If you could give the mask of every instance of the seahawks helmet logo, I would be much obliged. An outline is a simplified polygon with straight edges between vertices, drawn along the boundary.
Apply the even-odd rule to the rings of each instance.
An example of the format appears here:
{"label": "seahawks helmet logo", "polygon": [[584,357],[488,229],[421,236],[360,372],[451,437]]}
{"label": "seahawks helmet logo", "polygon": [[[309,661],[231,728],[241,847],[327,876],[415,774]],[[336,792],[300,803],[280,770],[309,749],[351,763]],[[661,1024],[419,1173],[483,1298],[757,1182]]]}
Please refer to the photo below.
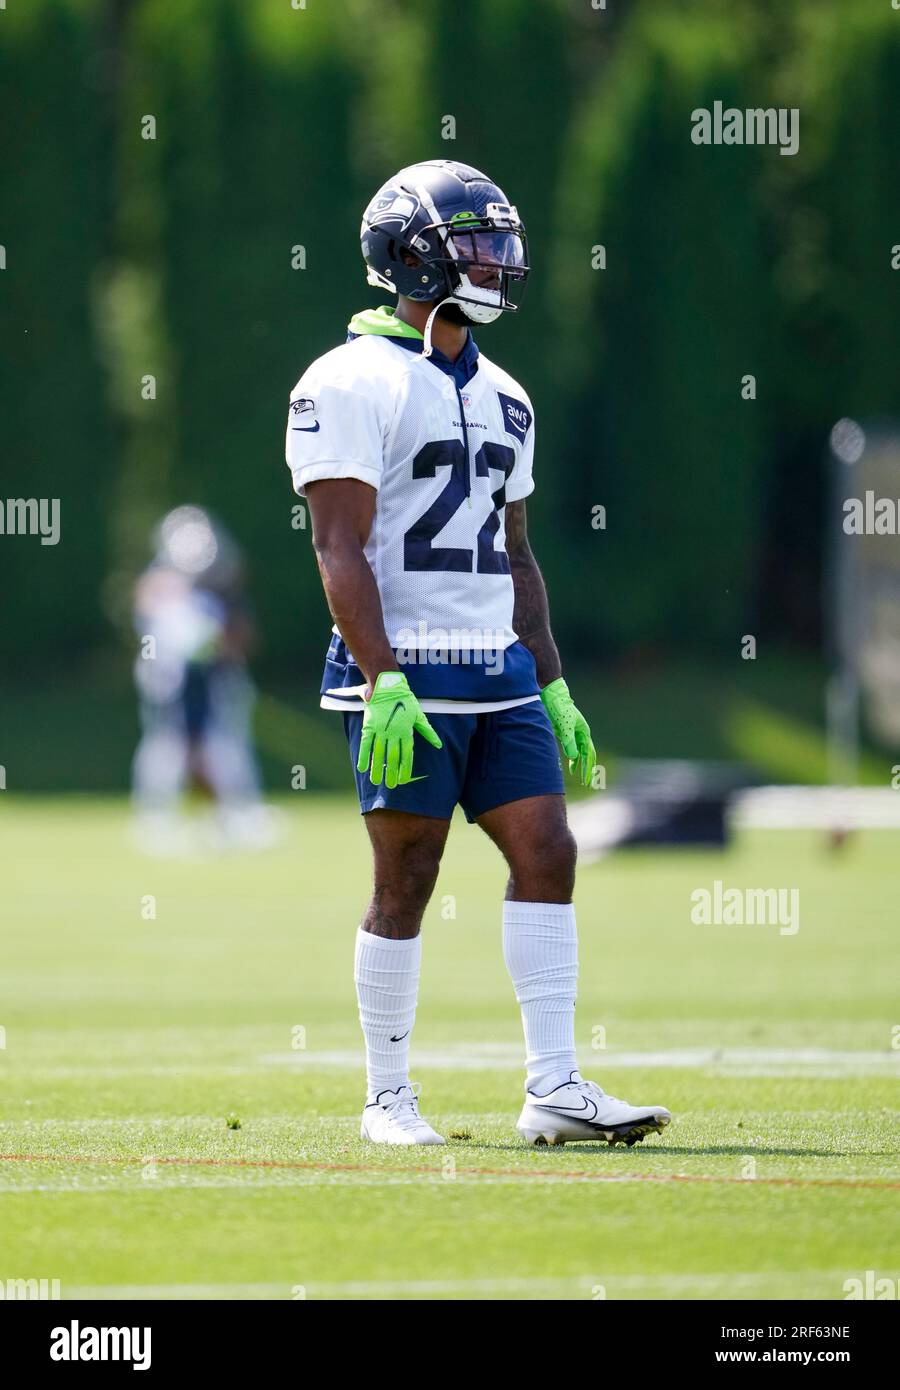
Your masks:
{"label": "seahawks helmet logo", "polygon": [[375,199],[366,212],[365,222],[370,226],[379,226],[398,236],[407,228],[420,209],[420,203],[417,197],[400,190],[390,190]]}

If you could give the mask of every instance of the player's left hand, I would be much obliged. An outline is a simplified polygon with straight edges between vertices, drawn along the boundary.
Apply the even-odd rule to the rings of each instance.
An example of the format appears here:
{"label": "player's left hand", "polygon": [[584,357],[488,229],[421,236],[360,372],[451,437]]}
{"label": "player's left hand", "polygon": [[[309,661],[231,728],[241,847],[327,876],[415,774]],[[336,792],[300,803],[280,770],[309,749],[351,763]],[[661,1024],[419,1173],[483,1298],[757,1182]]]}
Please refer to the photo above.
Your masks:
{"label": "player's left hand", "polygon": [[596,765],[596,753],[587,721],[574,704],[564,679],[560,677],[541,690],[541,699],[569,762],[569,772],[574,772],[577,764],[581,782],[586,786],[591,786],[593,771]]}

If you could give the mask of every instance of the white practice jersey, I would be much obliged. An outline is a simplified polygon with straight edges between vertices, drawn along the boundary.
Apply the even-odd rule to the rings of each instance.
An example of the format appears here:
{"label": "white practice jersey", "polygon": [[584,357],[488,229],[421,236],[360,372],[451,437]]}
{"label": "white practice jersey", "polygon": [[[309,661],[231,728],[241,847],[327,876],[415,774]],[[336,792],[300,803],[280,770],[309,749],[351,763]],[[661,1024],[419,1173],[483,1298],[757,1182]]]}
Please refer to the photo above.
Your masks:
{"label": "white practice jersey", "polygon": [[480,353],[475,374],[459,389],[453,377],[422,355],[379,333],[365,332],[314,361],[292,391],[285,451],[295,490],[302,495],[307,484],[318,479],[356,478],[378,491],[374,519],[365,552],[380,593],[387,636],[393,648],[439,647],[453,651],[485,646],[502,649],[517,641],[512,627],[514,592],[505,545],[504,506],[531,493],[534,443],[533,411],[529,398],[515,380]]}

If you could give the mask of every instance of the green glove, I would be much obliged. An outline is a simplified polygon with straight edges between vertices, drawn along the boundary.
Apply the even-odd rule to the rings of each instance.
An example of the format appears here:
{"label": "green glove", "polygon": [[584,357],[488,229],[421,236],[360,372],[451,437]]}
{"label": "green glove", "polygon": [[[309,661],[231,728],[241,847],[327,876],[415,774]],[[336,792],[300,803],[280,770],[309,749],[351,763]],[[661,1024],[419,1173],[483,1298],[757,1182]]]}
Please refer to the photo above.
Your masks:
{"label": "green glove", "polygon": [[370,781],[380,787],[383,778],[389,790],[412,781],[413,753],[413,735],[416,730],[435,748],[441,749],[442,742],[423,712],[417,698],[410,689],[406,677],[398,672],[382,672],[377,678],[364,714],[357,767],[358,772],[367,772],[371,760]]}
{"label": "green glove", "polygon": [[596,764],[596,753],[592,740],[588,723],[573,703],[565,680],[560,677],[541,690],[541,699],[569,762],[569,772],[574,772],[577,761],[582,784],[586,786],[591,785],[593,771]]}

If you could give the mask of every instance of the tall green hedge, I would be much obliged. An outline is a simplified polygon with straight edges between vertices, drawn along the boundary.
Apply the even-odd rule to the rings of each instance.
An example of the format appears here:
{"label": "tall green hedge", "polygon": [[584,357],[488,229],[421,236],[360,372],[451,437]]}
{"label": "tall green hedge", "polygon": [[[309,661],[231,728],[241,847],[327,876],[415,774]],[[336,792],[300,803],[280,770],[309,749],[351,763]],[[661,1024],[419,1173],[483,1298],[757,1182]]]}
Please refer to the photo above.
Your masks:
{"label": "tall green hedge", "polygon": [[0,16],[0,82],[3,127],[0,160],[0,239],[7,263],[0,273],[0,488],[4,505],[8,498],[60,499],[61,538],[57,545],[41,545],[37,536],[0,536],[0,678],[12,680],[30,666],[61,675],[86,651],[107,638],[100,597],[109,563],[107,517],[115,460],[115,431],[93,321],[96,279],[110,252],[109,170],[114,78],[99,0],[31,0],[27,6],[11,5]]}
{"label": "tall green hedge", "polygon": [[[684,15],[657,4],[638,13],[608,70],[587,94],[573,132],[561,201],[568,211],[553,259],[558,340],[565,345],[557,365],[557,386],[568,413],[560,436],[571,489],[557,497],[560,518],[577,560],[565,580],[585,638],[598,633],[614,644],[634,640],[686,647],[735,642],[750,618],[753,575],[764,520],[762,502],[771,453],[773,379],[770,360],[773,290],[765,262],[764,230],[755,192],[764,164],[780,158],[777,149],[694,145],[691,140],[691,112],[721,99],[727,107],[766,105],[769,92],[755,85],[754,31],[737,32],[730,19],[696,11]],[[591,530],[591,508],[606,507],[606,529]],[[606,268],[592,268],[591,246],[605,247]],[[742,379],[756,377],[756,400],[742,398]],[[592,605],[576,603],[588,580],[594,589]]]}
{"label": "tall green hedge", "polygon": [[[733,651],[743,631],[807,638],[816,597],[822,445],[836,414],[896,411],[897,281],[889,250],[900,238],[896,161],[900,30],[889,5],[849,7],[840,0],[638,0],[605,14],[572,0],[350,0],[246,5],[245,0],[34,0],[3,13],[0,68],[9,110],[0,175],[4,388],[4,492],[64,498],[64,543],[55,552],[23,537],[0,540],[4,608],[0,649],[17,670],[100,649],[126,615],[129,580],[145,561],[150,523],[166,506],[193,499],[216,508],[247,545],[269,666],[292,672],[317,665],[328,624],[306,532],[291,529],[292,495],[282,457],[286,394],[308,361],[342,340],[351,312],[379,298],[365,287],[356,234],[369,195],[402,162],[452,156],[486,167],[517,203],[529,227],[533,271],[522,313],[479,332],[481,347],[520,378],[536,403],[538,448],[531,528],[550,583],[557,633],[568,650],[606,654],[639,644],[663,650]],[[801,153],[789,159],[771,148],[697,147],[690,139],[692,109],[713,104],[801,107]],[[756,376],[757,399],[741,399],[741,378]],[[291,268],[293,246],[305,247],[306,270]],[[141,138],[144,117],[156,118],[156,139]],[[591,266],[595,245],[606,247],[606,269]],[[606,530],[591,526],[595,506],[606,507]],[[155,400],[140,394],[146,375],[157,379]],[[456,139],[443,139],[445,116],[456,119]]]}

